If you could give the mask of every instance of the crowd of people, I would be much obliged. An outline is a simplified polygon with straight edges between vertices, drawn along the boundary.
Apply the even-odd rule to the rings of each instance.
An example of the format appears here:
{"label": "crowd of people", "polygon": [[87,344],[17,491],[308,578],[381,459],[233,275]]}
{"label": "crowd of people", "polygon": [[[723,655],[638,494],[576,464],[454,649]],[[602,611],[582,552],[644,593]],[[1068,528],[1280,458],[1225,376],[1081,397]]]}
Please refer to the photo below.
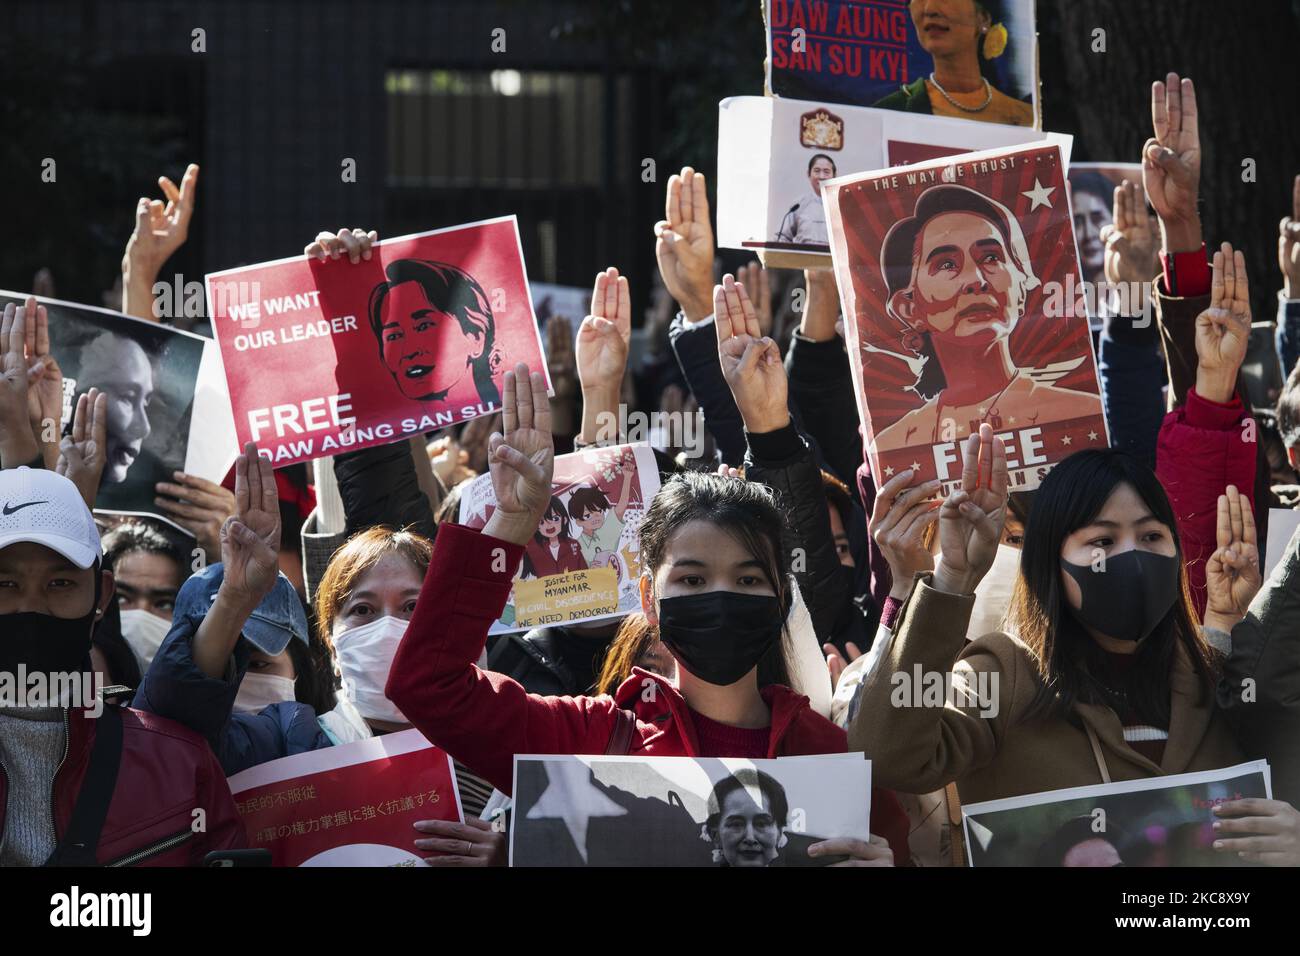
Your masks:
{"label": "crowd of people", "polygon": [[[157,486],[159,510],[173,522],[92,513],[103,472],[115,466],[108,396],[94,389],[78,397],[70,423],[57,420],[62,384],[44,305],[6,306],[0,331],[0,673],[97,673],[103,686],[96,698],[0,706],[0,865],[68,863],[192,865],[249,843],[225,779],[269,760],[414,728],[453,757],[465,822],[420,821],[409,840],[435,866],[505,865],[508,833],[482,815],[511,791],[515,754],[574,754],[762,758],[860,751],[871,761],[870,839],[825,838],[805,852],[838,865],[961,865],[960,804],[1269,761],[1275,799],[1232,799],[1217,806],[1213,849],[1227,860],[1300,865],[1300,534],[1266,583],[1261,552],[1268,509],[1296,506],[1300,469],[1300,183],[1278,234],[1277,350],[1288,379],[1276,409],[1250,408],[1241,375],[1252,322],[1247,262],[1226,238],[1206,243],[1199,214],[1201,140],[1192,81],[1172,75],[1153,86],[1153,132],[1140,153],[1154,231],[1130,184],[1113,190],[1114,224],[1101,231],[1104,279],[1148,290],[1128,313],[1107,314],[1098,338],[1099,388],[1113,447],[1071,454],[1032,492],[1010,492],[1005,447],[987,423],[965,443],[961,490],[939,500],[938,483],[904,470],[877,488],[865,460],[835,278],[829,270],[804,272],[798,311],[786,293],[801,277],[770,275],[756,263],[718,278],[705,176],[687,167],[667,181],[665,218],[653,227],[660,280],[642,338],[634,339],[628,281],[612,266],[596,277],[589,316],[551,319],[545,332],[553,399],[540,369],[516,365],[501,380],[500,411],[458,428],[277,471],[247,443],[226,486],[181,473]],[[588,567],[603,539],[618,540],[629,499],[596,493],[563,505],[551,493],[555,455],[621,440],[606,427],[623,409],[702,415],[708,438],[693,458],[670,433],[656,450],[662,482],[639,525],[641,611],[613,621],[553,626],[488,638],[520,570],[535,576]],[[177,185],[161,179],[166,202],[141,199],[123,263],[122,312],[155,322],[153,283],[184,238],[197,200],[197,166]],[[304,255],[358,263],[370,259],[374,230],[320,232]],[[941,673],[954,689],[940,707],[899,704],[893,674]],[[767,858],[758,819],[785,821],[784,797],[730,835],[724,862]],[[497,506],[481,531],[456,523],[464,483],[489,472]],[[715,837],[731,794],[720,790],[709,805]],[[1248,264],[1256,283],[1272,266]]]}

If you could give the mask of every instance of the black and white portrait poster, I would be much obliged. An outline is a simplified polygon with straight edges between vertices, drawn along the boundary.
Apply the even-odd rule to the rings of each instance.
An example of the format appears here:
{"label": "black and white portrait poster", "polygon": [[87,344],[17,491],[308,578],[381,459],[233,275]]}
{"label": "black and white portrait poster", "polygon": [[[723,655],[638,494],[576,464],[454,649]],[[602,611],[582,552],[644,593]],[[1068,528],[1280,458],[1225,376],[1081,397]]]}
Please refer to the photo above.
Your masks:
{"label": "black and white portrait poster", "polygon": [[807,852],[810,845],[831,838],[869,839],[870,763],[857,753],[754,760],[730,758],[516,755],[510,866],[760,867],[777,866],[818,866],[840,861],[838,857],[812,859]]}
{"label": "black and white portrait poster", "polygon": [[[107,460],[94,510],[122,514],[145,514],[167,521],[154,507],[157,481],[174,481],[173,472],[181,471],[218,483],[225,478],[237,453],[233,420],[217,347],[211,339],[99,308],[53,299],[37,298],[48,310],[51,353],[62,369],[64,396],[62,423],[64,435],[70,432],[77,398],[94,386],[107,394]],[[27,295],[0,290],[0,307],[14,301],[20,308]]]}
{"label": "black and white portrait poster", "polygon": [[965,805],[962,809],[968,858],[971,866],[1105,867],[1234,866],[1243,864],[1236,854],[1215,851],[1214,808],[1225,801],[1272,797],[1270,770],[1267,761],[1260,760],[1221,769],[1075,788]]}

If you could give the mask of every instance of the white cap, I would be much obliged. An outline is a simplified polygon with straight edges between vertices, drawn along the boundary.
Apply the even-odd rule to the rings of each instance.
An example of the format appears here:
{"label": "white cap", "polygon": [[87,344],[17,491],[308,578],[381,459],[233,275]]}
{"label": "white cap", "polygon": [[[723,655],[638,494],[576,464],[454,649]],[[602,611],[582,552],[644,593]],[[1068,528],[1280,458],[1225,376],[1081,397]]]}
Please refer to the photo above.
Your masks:
{"label": "white cap", "polygon": [[0,471],[0,550],[17,543],[31,542],[50,548],[66,558],[79,568],[89,568],[102,554],[99,535],[91,513],[72,481],[51,471],[21,467]]}

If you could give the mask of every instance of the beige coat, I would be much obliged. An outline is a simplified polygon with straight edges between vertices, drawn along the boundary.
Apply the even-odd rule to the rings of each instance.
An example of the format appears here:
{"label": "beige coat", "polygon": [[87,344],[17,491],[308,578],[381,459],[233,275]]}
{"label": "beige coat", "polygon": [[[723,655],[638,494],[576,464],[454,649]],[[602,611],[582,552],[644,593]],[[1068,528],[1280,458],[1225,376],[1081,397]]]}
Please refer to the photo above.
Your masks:
{"label": "beige coat", "polygon": [[[1160,766],[1135,751],[1124,741],[1121,721],[1112,709],[1096,705],[1077,705],[1080,728],[1061,718],[1024,718],[1040,681],[1029,648],[1013,636],[994,632],[967,643],[966,628],[975,598],[940,592],[929,586],[930,575],[920,575],[899,617],[885,659],[864,687],[860,707],[849,730],[849,750],[862,751],[873,761],[873,784],[907,793],[927,793],[955,780],[963,804],[1104,782],[1101,762],[1113,782],[1227,767],[1245,760],[1214,700],[1212,689],[1198,700],[1199,684],[1184,651],[1180,652],[1170,676],[1172,700],[1169,736]],[[917,663],[924,672],[951,674],[954,691],[941,706],[894,706],[901,694],[897,673],[913,677]],[[996,690],[996,713],[967,696],[979,690],[981,680],[986,691]],[[1096,753],[1085,728],[1090,728],[1098,748]]]}

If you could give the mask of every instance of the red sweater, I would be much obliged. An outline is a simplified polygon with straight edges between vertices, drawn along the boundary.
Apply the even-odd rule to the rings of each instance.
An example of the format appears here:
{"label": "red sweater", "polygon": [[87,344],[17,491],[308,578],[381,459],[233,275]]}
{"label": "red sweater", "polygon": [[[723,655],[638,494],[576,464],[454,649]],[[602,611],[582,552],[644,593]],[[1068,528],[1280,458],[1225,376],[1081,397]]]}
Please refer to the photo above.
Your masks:
{"label": "red sweater", "polygon": [[1166,415],[1158,437],[1156,472],[1173,505],[1196,611],[1203,616],[1206,604],[1206,562],[1217,548],[1217,500],[1228,484],[1232,484],[1254,504],[1256,453],[1254,423],[1237,396],[1225,405],[1202,398],[1190,388],[1184,405]]}
{"label": "red sweater", "polygon": [[[667,680],[637,668],[612,697],[548,697],[530,694],[513,679],[475,667],[490,626],[504,608],[523,548],[458,525],[441,525],[422,592],[390,671],[385,694],[426,738],[508,795],[512,790],[515,754],[605,754],[621,708],[633,711],[639,721],[630,752],[650,756],[704,756],[685,698]],[[847,732],[812,710],[806,697],[774,684],[761,690],[772,714],[766,757],[841,753],[847,750]],[[908,862],[908,817],[892,792],[872,787],[871,830],[889,841],[897,865]]]}

